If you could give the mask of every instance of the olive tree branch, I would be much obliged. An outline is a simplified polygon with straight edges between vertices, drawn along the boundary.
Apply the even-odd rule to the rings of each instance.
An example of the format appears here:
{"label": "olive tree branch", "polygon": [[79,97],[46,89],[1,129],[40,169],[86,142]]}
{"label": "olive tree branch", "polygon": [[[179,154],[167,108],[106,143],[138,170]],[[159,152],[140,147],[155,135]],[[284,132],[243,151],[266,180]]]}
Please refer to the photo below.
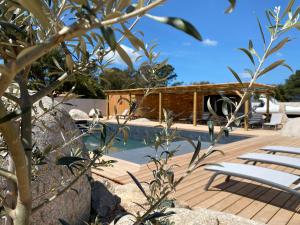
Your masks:
{"label": "olive tree branch", "polygon": [[7,170],[3,168],[0,168],[0,176],[2,176],[14,182],[15,183],[17,183],[17,178],[16,178],[15,174],[14,174]]}
{"label": "olive tree branch", "polygon": [[14,103],[20,104],[20,99],[17,97],[9,93],[6,92],[2,95],[5,97],[10,100],[16,102]]}
{"label": "olive tree branch", "polygon": [[6,89],[13,80],[18,72],[38,59],[59,45],[61,42],[69,40],[77,36],[79,36],[93,29],[99,28],[105,26],[110,26],[114,24],[122,22],[139,15],[143,14],[148,11],[164,2],[166,0],[156,0],[148,5],[135,10],[133,12],[126,14],[120,16],[112,19],[104,20],[98,23],[91,24],[87,24],[83,26],[79,23],[80,24],[75,24],[69,27],[65,27],[60,30],[57,35],[53,36],[49,40],[35,46],[31,49],[15,60],[10,62],[5,66],[1,65],[0,70],[2,74],[0,78],[0,84],[1,82],[0,91],[0,96],[2,96]]}
{"label": "olive tree branch", "polygon": [[[29,219],[27,215],[31,213],[26,210],[20,210],[26,208],[31,208],[31,201],[30,178],[28,171],[25,151],[19,136],[18,130],[15,124],[11,121],[7,121],[3,123],[0,123],[0,130],[7,145],[12,159],[16,165],[18,165],[15,169],[16,176],[18,188],[18,202],[17,207],[14,211],[20,216],[16,216],[15,223],[18,224],[18,223],[23,224],[28,224]],[[0,117],[4,117],[6,114],[7,116],[5,107],[0,100]],[[9,130],[11,132],[6,132]]]}

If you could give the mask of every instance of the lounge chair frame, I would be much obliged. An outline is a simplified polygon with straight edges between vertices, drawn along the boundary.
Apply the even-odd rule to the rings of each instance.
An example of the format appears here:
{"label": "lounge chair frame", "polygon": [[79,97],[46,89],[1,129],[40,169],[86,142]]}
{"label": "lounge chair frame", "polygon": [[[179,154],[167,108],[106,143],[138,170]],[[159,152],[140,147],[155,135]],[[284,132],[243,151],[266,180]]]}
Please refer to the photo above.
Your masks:
{"label": "lounge chair frame", "polygon": [[240,164],[234,163],[221,163],[219,168],[222,168],[222,165],[231,164],[233,164],[239,166],[243,166],[252,167],[253,171],[263,170],[267,170],[278,174],[279,175],[285,176],[289,176],[290,182],[289,186],[285,186],[285,185],[281,184],[278,182],[272,182],[272,180],[263,179],[259,177],[254,175],[252,176],[232,171],[227,171],[215,169],[216,170],[212,169],[213,167],[214,166],[209,166],[205,167],[206,170],[213,171],[214,173],[210,178],[204,189],[209,191],[209,188],[216,177],[220,175],[224,175],[227,176],[225,181],[228,182],[232,176],[238,177],[244,179],[250,180],[264,184],[283,190],[289,193],[295,194],[298,197],[300,197],[300,191],[298,191],[300,188],[300,184],[296,184],[293,188],[288,187],[292,184],[298,181],[300,178],[299,176],[287,173],[280,171],[270,169],[251,165]]}

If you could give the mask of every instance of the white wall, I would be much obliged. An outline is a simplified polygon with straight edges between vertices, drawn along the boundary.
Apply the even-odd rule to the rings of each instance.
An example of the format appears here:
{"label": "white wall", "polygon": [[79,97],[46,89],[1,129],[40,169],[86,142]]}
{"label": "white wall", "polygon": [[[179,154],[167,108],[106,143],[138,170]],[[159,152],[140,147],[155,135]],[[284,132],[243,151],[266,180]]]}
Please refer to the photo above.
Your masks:
{"label": "white wall", "polygon": [[[96,108],[100,109],[100,112],[101,110],[103,116],[106,115],[106,100],[104,99],[72,99],[65,102],[68,103],[72,104],[73,105],[69,105],[65,104],[63,105],[67,111],[70,111],[72,109],[78,109],[83,111],[87,113],[87,114],[89,113],[91,109]],[[58,97],[54,99],[60,102],[63,98],[61,97]]]}

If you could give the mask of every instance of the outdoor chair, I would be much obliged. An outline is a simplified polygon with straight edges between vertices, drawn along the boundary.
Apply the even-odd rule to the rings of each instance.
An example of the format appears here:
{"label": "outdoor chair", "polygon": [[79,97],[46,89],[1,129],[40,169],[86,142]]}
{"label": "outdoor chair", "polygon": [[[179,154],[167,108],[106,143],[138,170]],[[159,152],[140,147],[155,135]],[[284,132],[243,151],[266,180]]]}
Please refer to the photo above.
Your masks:
{"label": "outdoor chair", "polygon": [[254,165],[258,162],[270,164],[273,164],[288,167],[296,169],[300,169],[300,158],[291,157],[278,155],[265,154],[259,153],[249,153],[239,156],[238,158],[246,161],[245,163],[253,162],[253,166]]}
{"label": "outdoor chair", "polygon": [[119,115],[115,115],[117,116],[121,119],[126,119],[129,115],[129,109],[125,109],[122,114]]}
{"label": "outdoor chair", "polygon": [[300,148],[295,147],[281,146],[263,146],[265,147],[261,147],[260,149],[268,152],[269,153],[275,154],[279,152],[280,153],[298,154],[300,154]]}
{"label": "outdoor chair", "polygon": [[262,127],[264,123],[263,115],[258,113],[252,113],[249,119],[249,126],[252,128],[256,126],[258,127]]}
{"label": "outdoor chair", "polygon": [[285,172],[280,171],[262,167],[252,165],[235,163],[227,163],[225,162],[218,165],[210,165],[205,167],[205,171],[206,170],[215,172],[214,173],[209,180],[205,188],[207,191],[214,180],[218,175],[227,175],[226,182],[228,182],[231,176],[240,177],[238,178],[246,179],[268,185],[285,191],[289,193],[294,194],[300,198],[300,184],[298,183],[300,176],[299,176]]}
{"label": "outdoor chair", "polygon": [[272,113],[271,117],[270,122],[266,123],[263,124],[263,127],[267,126],[271,127],[274,126],[276,130],[279,126],[281,126],[282,125],[283,113]]}
{"label": "outdoor chair", "polygon": [[200,120],[201,123],[206,124],[207,121],[209,121],[210,117],[211,116],[209,112],[203,112]]}

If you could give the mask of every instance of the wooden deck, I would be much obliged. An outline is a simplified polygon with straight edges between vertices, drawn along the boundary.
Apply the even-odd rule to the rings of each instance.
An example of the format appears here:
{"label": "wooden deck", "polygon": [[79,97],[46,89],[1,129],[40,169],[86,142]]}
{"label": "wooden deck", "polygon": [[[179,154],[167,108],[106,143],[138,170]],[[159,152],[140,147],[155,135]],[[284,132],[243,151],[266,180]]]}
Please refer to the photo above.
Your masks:
{"label": "wooden deck", "polygon": [[[195,208],[200,207],[233,214],[250,219],[272,225],[300,225],[300,199],[288,193],[257,183],[233,177],[229,182],[224,182],[224,176],[220,176],[216,178],[209,191],[204,191],[204,187],[212,173],[201,168],[188,177],[177,189],[174,195],[178,200],[186,203],[191,207]],[[215,154],[205,161],[206,163],[213,162],[243,162],[235,158],[243,153],[252,152],[261,152],[258,148],[267,145],[300,146],[300,138],[289,138],[283,137],[276,133],[266,131],[258,136],[237,142],[220,146],[219,148],[225,152],[225,157],[219,154]],[[140,181],[147,181],[151,180],[151,172],[149,169],[152,165],[140,165],[124,162],[125,161],[116,164],[114,168],[110,168],[102,172],[103,176],[110,177],[118,183],[125,184],[131,181],[130,177],[124,172],[127,170],[131,171]],[[175,169],[175,173],[177,177],[184,173],[191,157],[191,153],[175,157],[172,161],[180,166]],[[275,165],[259,164],[259,165],[292,173],[300,174],[300,171]],[[101,174],[98,170],[97,175]]]}

